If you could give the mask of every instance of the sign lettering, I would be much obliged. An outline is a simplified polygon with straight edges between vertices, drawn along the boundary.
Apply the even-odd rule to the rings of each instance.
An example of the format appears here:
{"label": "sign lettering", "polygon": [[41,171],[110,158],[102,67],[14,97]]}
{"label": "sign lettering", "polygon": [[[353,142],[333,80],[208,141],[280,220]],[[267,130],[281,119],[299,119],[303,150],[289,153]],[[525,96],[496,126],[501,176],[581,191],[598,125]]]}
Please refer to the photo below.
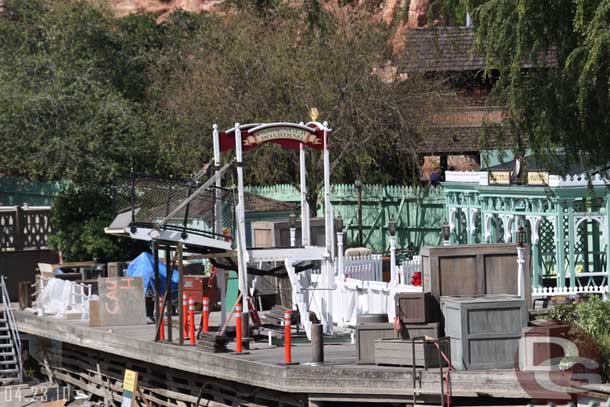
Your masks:
{"label": "sign lettering", "polygon": [[[322,129],[298,125],[276,124],[267,126],[253,125],[245,125],[241,130],[241,134],[244,152],[262,144],[270,142],[278,144],[290,149],[299,149],[301,144],[316,149],[323,149],[324,133]],[[220,143],[221,151],[226,151],[235,147],[235,135],[234,130],[220,133]]]}
{"label": "sign lettering", "polygon": [[500,185],[510,185],[510,172],[508,171],[491,171],[489,174],[489,184]]}
{"label": "sign lettering", "polygon": [[531,185],[548,185],[549,180],[549,176],[548,172],[536,171],[534,172],[529,172],[528,175],[528,184]]}

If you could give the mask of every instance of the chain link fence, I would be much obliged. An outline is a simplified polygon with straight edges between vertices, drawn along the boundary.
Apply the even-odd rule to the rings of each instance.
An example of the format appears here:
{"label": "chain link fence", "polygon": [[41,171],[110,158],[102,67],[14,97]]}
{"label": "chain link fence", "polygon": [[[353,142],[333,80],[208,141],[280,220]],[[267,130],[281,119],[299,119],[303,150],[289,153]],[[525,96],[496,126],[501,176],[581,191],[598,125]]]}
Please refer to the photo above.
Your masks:
{"label": "chain link fence", "polygon": [[[122,213],[131,212],[131,226],[154,228],[159,227],[163,230],[172,230],[215,238],[226,238],[233,235],[234,225],[234,208],[235,204],[234,191],[229,189],[213,187],[197,192],[202,183],[198,181],[133,174],[132,176],[115,178],[113,185],[113,207],[115,216]],[[198,194],[188,204],[175,213],[172,212],[186,199],[194,193]],[[216,220],[220,215],[223,234],[215,233]],[[162,225],[158,224],[171,214],[172,216]]]}

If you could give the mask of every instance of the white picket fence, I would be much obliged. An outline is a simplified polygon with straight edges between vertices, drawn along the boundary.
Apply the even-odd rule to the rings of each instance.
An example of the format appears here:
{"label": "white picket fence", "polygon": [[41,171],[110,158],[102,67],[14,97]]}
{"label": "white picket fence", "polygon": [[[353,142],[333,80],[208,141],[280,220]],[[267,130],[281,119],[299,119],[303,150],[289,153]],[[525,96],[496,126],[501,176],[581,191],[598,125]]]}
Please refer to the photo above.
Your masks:
{"label": "white picket fence", "polygon": [[602,294],[606,298],[608,297],[609,287],[606,285],[602,285],[598,286],[594,285],[587,286],[558,287],[532,287],[532,297],[546,297],[560,295],[568,295],[591,294]]}
{"label": "white picket fence", "polygon": [[[344,267],[343,274],[348,278],[360,280],[381,282],[383,280],[382,275],[382,256],[379,254],[371,254],[373,255],[357,256],[347,256],[343,258]],[[339,275],[339,270],[337,270],[336,275]],[[334,265],[338,265],[337,261]]]}
{"label": "white picket fence", "polygon": [[400,265],[398,265],[398,273],[400,285],[401,284],[409,285],[414,272],[418,271],[422,273],[422,261],[421,256],[417,255],[410,259],[406,259],[402,261]]}

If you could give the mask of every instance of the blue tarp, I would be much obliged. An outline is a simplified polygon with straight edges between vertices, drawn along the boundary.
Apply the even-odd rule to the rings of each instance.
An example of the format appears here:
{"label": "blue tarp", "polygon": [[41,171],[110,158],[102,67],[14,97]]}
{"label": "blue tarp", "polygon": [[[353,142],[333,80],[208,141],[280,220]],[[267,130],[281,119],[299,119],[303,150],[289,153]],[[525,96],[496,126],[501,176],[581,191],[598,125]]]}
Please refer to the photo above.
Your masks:
{"label": "blue tarp", "polygon": [[[127,277],[143,277],[145,292],[149,288],[154,291],[154,258],[152,254],[148,252],[143,252],[133,260],[131,261],[127,269]],[[165,292],[166,282],[166,265],[159,261],[159,270],[161,286],[160,291],[161,295]],[[177,291],[178,289],[178,271],[174,269],[172,276],[172,292]]]}

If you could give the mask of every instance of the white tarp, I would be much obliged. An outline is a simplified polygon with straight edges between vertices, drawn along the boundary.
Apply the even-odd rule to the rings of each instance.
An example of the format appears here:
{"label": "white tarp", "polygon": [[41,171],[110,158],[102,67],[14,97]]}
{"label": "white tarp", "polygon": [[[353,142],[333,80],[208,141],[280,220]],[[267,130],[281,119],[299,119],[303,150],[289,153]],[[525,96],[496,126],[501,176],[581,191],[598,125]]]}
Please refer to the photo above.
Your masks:
{"label": "white tarp", "polygon": [[43,310],[44,314],[53,314],[58,317],[62,317],[68,312],[82,313],[82,319],[88,319],[88,298],[83,291],[82,286],[70,281],[66,281],[56,278],[50,278],[36,299],[36,308]]}

